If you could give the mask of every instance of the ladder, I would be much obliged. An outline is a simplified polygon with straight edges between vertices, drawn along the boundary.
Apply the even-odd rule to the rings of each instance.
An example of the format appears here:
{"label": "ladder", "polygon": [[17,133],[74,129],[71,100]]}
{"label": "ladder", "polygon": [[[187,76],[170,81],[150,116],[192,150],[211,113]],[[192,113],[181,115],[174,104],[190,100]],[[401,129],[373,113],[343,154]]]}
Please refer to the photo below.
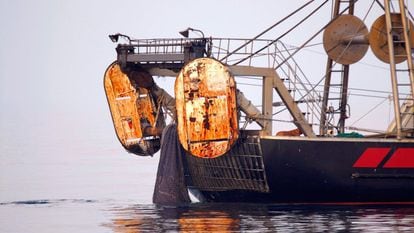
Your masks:
{"label": "ladder", "polygon": [[[399,23],[393,23],[391,8],[392,0],[384,0],[384,6],[388,47],[392,85],[396,132],[395,131],[397,139],[401,139],[412,135],[414,131],[413,124],[411,123],[407,123],[405,119],[414,119],[414,115],[413,111],[403,111],[402,106],[408,102],[414,103],[413,95],[414,85],[413,50],[410,39],[410,26],[409,21],[406,15],[406,8],[403,0],[393,0],[398,1],[400,12],[398,15],[401,20],[401,25],[396,25]],[[404,68],[398,67],[395,60],[398,57],[403,57],[406,61]],[[403,54],[396,54],[395,47],[397,45],[404,45],[405,48]],[[402,97],[401,94],[403,89],[406,90],[409,89],[409,95]],[[402,32],[402,37],[395,34],[399,31]]]}
{"label": "ladder", "polygon": [[[345,121],[347,117],[346,109],[347,105],[348,86],[349,72],[349,65],[340,65],[339,70],[338,68],[334,69],[334,61],[330,58],[328,58],[326,68],[326,72],[324,88],[322,104],[321,109],[320,130],[319,131],[320,135],[326,135],[328,131],[329,125],[328,118],[327,116],[331,114],[339,114],[340,116],[338,122],[338,133],[343,133],[345,128]],[[332,17],[334,20],[339,14],[342,5],[346,5],[343,7],[348,7],[348,14],[353,15],[354,11],[354,0],[336,0]],[[340,93],[334,96],[330,96],[332,87],[340,89]],[[333,102],[337,103],[338,109],[333,109],[327,106],[329,102]],[[337,81],[333,84],[333,75]]]}

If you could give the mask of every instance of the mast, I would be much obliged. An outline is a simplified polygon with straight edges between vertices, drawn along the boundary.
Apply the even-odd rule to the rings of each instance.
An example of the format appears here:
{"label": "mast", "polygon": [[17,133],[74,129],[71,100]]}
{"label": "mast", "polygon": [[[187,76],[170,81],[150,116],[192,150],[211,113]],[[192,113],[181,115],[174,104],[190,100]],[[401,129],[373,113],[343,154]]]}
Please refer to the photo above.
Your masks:
{"label": "mast", "polygon": [[[388,134],[393,135],[400,139],[413,135],[414,129],[414,114],[411,107],[406,107],[413,104],[414,77],[413,62],[414,27],[412,23],[407,17],[407,8],[403,0],[384,0],[384,7],[379,3],[384,11],[384,15],[380,16],[372,25],[369,33],[362,21],[353,15],[355,0],[346,1],[340,0],[335,0],[332,19],[331,23],[324,32],[323,44],[328,56],[323,97],[321,109],[320,134],[326,135],[329,129],[335,129],[340,133],[344,132],[347,115],[347,104],[349,73],[350,65],[360,60],[366,52],[369,46],[376,57],[382,61],[389,64],[392,88],[395,117],[393,127],[389,127]],[[334,96],[330,89],[334,87],[339,88],[341,94]],[[334,114],[340,114],[337,123],[332,121]],[[334,69],[335,63],[341,64],[339,69]],[[399,7],[393,7],[392,2],[397,3]],[[407,97],[402,95],[408,91]],[[349,14],[342,14],[346,10]],[[340,11],[345,6],[344,10]]]}
{"label": "mast", "polygon": [[[349,64],[342,64],[340,69],[334,70],[333,68],[334,64],[334,60],[329,56],[327,60],[326,70],[326,74],[324,88],[321,111],[320,128],[320,135],[323,135],[327,134],[328,127],[327,116],[329,114],[340,114],[340,116],[337,127],[339,133],[343,133],[345,126],[345,121],[347,117],[347,113],[346,109],[347,105],[348,85],[349,75]],[[348,4],[347,6],[349,15],[353,15],[354,11],[354,0],[347,1],[335,0],[332,18],[334,20],[338,17],[342,5]],[[332,87],[340,87],[340,96],[333,98],[329,96],[331,86]],[[328,102],[331,101],[339,101],[339,108],[337,109],[328,108]],[[341,79],[339,83],[338,82],[334,84],[332,82],[333,77],[333,73]]]}
{"label": "mast", "polygon": [[[403,0],[398,0],[400,13],[391,13],[391,0],[384,0],[385,22],[389,59],[392,87],[395,118],[396,130],[396,138],[401,139],[407,136],[413,132],[412,126],[409,128],[402,124],[402,120],[406,118],[406,114],[410,114],[412,118],[414,113],[410,112],[407,113],[402,111],[402,105],[406,104],[405,102],[409,101],[413,102],[414,78],[414,74],[412,56],[412,47],[410,35],[410,29],[413,30],[413,29],[406,15],[406,8]],[[400,90],[408,86],[410,95],[407,97],[401,97]],[[397,63],[402,62],[398,59],[406,60],[406,67],[402,69],[397,67]],[[404,76],[408,76],[408,80],[402,80]]]}

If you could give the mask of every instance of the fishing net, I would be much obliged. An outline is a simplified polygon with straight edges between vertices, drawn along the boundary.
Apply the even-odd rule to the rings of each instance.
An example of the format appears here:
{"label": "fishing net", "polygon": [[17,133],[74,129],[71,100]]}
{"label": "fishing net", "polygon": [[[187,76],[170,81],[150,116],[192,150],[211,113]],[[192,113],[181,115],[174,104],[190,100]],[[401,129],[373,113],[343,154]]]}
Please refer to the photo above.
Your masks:
{"label": "fishing net", "polygon": [[174,205],[184,203],[190,203],[190,200],[185,182],[183,162],[182,160],[185,155],[185,152],[179,143],[176,126],[174,123],[166,127],[163,132],[161,142],[161,149],[156,181],[153,196],[153,203],[165,205]]}

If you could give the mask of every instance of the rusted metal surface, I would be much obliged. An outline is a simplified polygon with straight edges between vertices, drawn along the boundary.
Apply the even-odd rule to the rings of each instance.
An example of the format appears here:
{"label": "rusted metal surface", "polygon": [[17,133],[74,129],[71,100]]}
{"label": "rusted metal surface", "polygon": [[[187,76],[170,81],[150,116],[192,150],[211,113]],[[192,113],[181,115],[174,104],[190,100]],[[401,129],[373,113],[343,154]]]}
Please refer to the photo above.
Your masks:
{"label": "rusted metal surface", "polygon": [[[137,109],[140,119],[141,127],[146,128],[151,128],[156,129],[155,124],[157,112],[155,108],[156,107],[150,94],[148,90],[143,88],[137,88],[136,93],[137,93],[137,97],[136,101]],[[151,130],[146,130],[149,132],[155,132],[157,131]],[[148,135],[158,135],[153,133]],[[146,136],[145,134],[144,132],[144,136]]]}
{"label": "rusted metal surface", "polygon": [[155,126],[156,106],[151,96],[147,90],[143,88],[135,88],[131,83],[127,75],[122,72],[119,65],[116,63],[112,63],[105,72],[104,85],[106,94],[112,117],[113,122],[117,136],[122,145],[128,150],[139,155],[151,155],[159,150],[159,142],[158,131],[151,126]]}
{"label": "rusted metal surface", "polygon": [[198,157],[209,158],[213,158],[222,155],[227,152],[238,138],[238,125],[236,103],[236,88],[233,76],[229,72],[228,68],[221,63],[213,59],[207,58],[200,58],[189,62],[180,72],[175,83],[175,90],[177,114],[178,131],[180,142],[186,151]]}

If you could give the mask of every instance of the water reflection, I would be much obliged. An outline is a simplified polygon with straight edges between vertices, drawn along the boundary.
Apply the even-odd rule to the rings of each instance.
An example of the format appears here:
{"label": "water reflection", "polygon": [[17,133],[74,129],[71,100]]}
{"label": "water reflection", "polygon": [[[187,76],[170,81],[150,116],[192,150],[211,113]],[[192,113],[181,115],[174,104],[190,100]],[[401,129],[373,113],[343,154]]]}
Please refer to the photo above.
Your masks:
{"label": "water reflection", "polygon": [[221,211],[206,211],[208,212],[200,211],[191,211],[182,215],[181,215],[178,221],[179,228],[181,232],[229,232],[238,231],[240,228],[240,220],[237,216],[235,217],[230,216],[228,213]]}
{"label": "water reflection", "polygon": [[159,232],[169,231],[192,232],[232,232],[240,230],[240,217],[231,212],[214,205],[198,205],[178,206],[173,207],[150,205],[138,205],[126,208],[117,208],[110,210],[115,216],[112,221],[112,223],[107,225],[112,228],[115,232],[138,232],[155,231]]}
{"label": "water reflection", "polygon": [[198,203],[185,206],[169,207],[163,207],[152,205],[137,205],[125,208],[116,208],[109,210],[113,215],[112,222],[106,225],[116,232],[124,233],[137,232],[163,232],[167,231],[192,232],[237,232],[241,231],[270,232],[353,232],[399,232],[414,231],[414,206],[335,206],[281,205],[231,204],[202,204]]}

